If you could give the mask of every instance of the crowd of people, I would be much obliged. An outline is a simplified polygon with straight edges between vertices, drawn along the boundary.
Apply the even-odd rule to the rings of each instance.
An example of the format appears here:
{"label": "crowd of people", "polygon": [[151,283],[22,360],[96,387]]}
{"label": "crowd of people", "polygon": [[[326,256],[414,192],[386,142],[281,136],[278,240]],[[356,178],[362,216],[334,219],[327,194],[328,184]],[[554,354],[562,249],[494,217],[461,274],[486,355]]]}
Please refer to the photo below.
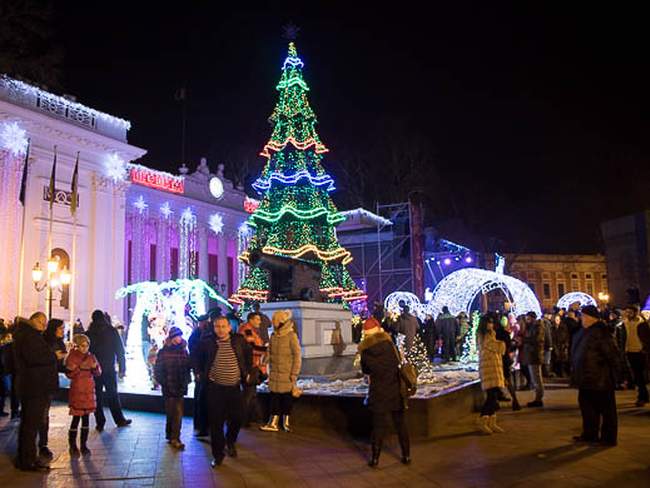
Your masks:
{"label": "crowd of people", "polygon": [[[179,328],[170,326],[162,347],[156,353],[152,375],[161,388],[166,416],[166,439],[172,448],[184,449],[181,437],[184,398],[191,382],[195,381],[194,435],[210,437],[214,467],[221,465],[225,456],[237,457],[236,443],[240,428],[255,422],[265,432],[290,431],[293,400],[302,393],[296,384],[301,366],[301,350],[290,310],[277,311],[270,320],[256,308],[242,325],[234,315],[224,316],[217,308],[198,318],[198,325],[186,343]],[[42,312],[36,312],[28,319],[18,317],[9,324],[0,323],[0,387],[0,417],[9,415],[5,410],[6,397],[10,397],[11,419],[19,419],[16,468],[28,471],[47,471],[54,455],[48,447],[49,413],[51,404],[59,388],[59,372],[69,377],[68,403],[71,421],[68,433],[69,452],[71,457],[91,455],[88,443],[91,413],[95,418],[95,429],[101,433],[107,424],[103,406],[108,406],[116,428],[126,427],[132,423],[123,414],[118,391],[118,380],[127,374],[122,334],[112,325],[110,315],[96,309],[87,330],[78,322],[67,334],[62,320],[46,318]],[[267,380],[270,394],[270,417],[266,422],[261,419],[261,409],[257,399],[257,386]],[[273,334],[269,337],[267,325],[273,325]]]}
{"label": "crowd of people", "polygon": [[[637,407],[648,403],[647,381],[650,326],[635,304],[620,310],[599,311],[595,306],[547,311],[540,318],[533,312],[517,317],[510,313],[489,312],[480,317],[476,331],[479,376],[486,398],[478,418],[478,429],[486,435],[505,431],[496,421],[500,402],[511,402],[513,410],[520,410],[517,390],[532,388],[536,397],[526,405],[531,408],[543,407],[545,377],[567,377],[579,391],[578,399],[584,426],[576,441],[617,444],[616,389],[637,388]],[[220,466],[226,456],[237,457],[236,444],[240,429],[256,422],[262,432],[292,431],[291,414],[294,400],[302,394],[296,383],[301,369],[301,347],[290,310],[276,311],[270,320],[257,306],[242,324],[236,316],[213,309],[199,319],[187,343],[178,327],[169,328],[161,348],[155,352],[151,375],[161,388],[166,416],[166,439],[172,448],[184,449],[181,437],[184,398],[194,380],[194,435],[210,437],[214,468]],[[106,422],[103,406],[107,405],[117,428],[132,424],[122,413],[117,382],[127,373],[122,335],[105,312],[96,309],[86,330],[78,321],[67,334],[63,321],[35,312],[29,319],[17,318],[10,324],[0,323],[0,416],[20,419],[16,467],[24,470],[47,471],[53,454],[48,447],[49,408],[59,387],[59,372],[69,377],[69,451],[71,456],[89,456],[90,414],[94,414],[96,431],[103,432]],[[403,351],[408,351],[419,339],[424,343],[430,360],[457,361],[460,343],[473,331],[465,314],[454,317],[446,306],[435,320],[429,316],[422,322],[404,305],[399,315],[386,313],[378,303],[355,333],[362,372],[368,377],[369,391],[365,402],[371,413],[372,428],[370,466],[377,467],[384,440],[392,425],[398,435],[403,464],[411,462],[406,416],[409,395],[405,392]],[[268,419],[263,419],[256,386],[268,383],[270,411]],[[7,397],[11,412],[4,412]],[[404,335],[403,345],[397,338]]]}

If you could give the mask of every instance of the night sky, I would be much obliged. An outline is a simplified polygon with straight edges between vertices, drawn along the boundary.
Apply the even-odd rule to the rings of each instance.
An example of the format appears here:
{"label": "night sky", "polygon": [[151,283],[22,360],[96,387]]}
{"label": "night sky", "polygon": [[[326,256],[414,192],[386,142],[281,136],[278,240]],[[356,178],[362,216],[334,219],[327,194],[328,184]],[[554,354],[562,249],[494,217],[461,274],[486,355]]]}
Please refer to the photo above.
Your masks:
{"label": "night sky", "polygon": [[188,87],[188,125],[187,158],[192,169],[203,155],[215,170],[217,162],[226,162],[229,173],[244,165],[250,182],[265,160],[256,155],[271,134],[267,120],[277,99],[276,85],[287,49],[281,27],[291,21],[302,29],[296,43],[305,65],[304,75],[311,88],[310,101],[319,119],[318,131],[330,150],[323,164],[340,181],[334,198],[342,207],[355,204],[353,182],[338,166],[353,157],[362,158],[367,169],[365,188],[358,198],[371,208],[375,200],[406,195],[410,189],[397,191],[372,175],[396,159],[388,153],[414,149],[426,155],[426,167],[416,189],[425,194],[428,223],[461,218],[474,233],[502,241],[503,250],[555,252],[602,252],[598,222],[644,208],[650,178],[648,32],[642,11],[600,10],[591,3],[553,8],[534,1],[531,5],[447,2],[426,11],[405,2],[391,2],[391,9],[372,3],[351,7],[352,2],[249,2],[250,8],[221,6],[222,2],[180,2],[173,7],[133,2],[62,2],[56,7],[56,34],[65,51],[63,87],[82,103],[132,121],[129,142],[149,150],[142,163],[161,169],[176,170],[181,159],[181,105],[173,99],[178,87]]}

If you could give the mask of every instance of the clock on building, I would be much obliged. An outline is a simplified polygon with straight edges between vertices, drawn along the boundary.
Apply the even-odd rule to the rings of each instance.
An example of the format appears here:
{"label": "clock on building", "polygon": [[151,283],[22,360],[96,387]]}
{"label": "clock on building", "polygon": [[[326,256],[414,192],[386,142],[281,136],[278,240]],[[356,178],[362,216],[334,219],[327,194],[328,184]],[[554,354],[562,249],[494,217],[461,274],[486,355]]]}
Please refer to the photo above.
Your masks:
{"label": "clock on building", "polygon": [[220,178],[215,176],[210,179],[209,184],[209,189],[211,194],[215,199],[219,199],[223,196],[224,190],[223,184]]}

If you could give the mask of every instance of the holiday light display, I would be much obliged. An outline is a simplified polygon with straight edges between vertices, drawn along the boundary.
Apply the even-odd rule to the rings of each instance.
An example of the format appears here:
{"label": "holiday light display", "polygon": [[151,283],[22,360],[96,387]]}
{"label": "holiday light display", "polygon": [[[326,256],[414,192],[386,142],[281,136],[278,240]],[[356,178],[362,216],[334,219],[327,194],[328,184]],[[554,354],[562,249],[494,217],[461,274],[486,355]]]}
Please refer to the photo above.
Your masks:
{"label": "holiday light display", "polygon": [[425,347],[418,334],[415,335],[413,343],[410,349],[405,349],[405,340],[406,336],[402,334],[398,334],[397,339],[397,345],[402,354],[404,360],[414,365],[417,371],[418,383],[422,383],[433,382],[435,379],[433,363],[429,357]]}
{"label": "holiday light display", "polygon": [[599,306],[594,298],[587,294],[582,292],[569,292],[561,297],[558,301],[556,306],[561,309],[569,309],[572,304],[578,302],[581,307],[588,305]]}
{"label": "holiday light display", "polygon": [[218,213],[215,213],[210,216],[209,221],[209,226],[212,231],[217,235],[218,235],[222,232],[224,224],[222,215]]}
{"label": "holiday light display", "polygon": [[[131,182],[153,188],[162,190],[173,193],[184,194],[184,176],[176,176],[166,172],[152,169],[141,165],[130,163],[128,166]],[[124,178],[127,177],[125,173]]]}
{"label": "holiday light display", "polygon": [[465,364],[478,361],[478,353],[476,339],[480,317],[480,313],[476,310],[471,316],[471,326],[466,336],[462,347],[461,362]]}
{"label": "holiday light display", "polygon": [[[283,65],[281,78],[276,88],[279,92],[278,102],[270,118],[273,128],[270,139],[260,154],[269,159],[253,187],[263,196],[261,201],[248,220],[248,226],[256,232],[248,241],[248,249],[240,253],[239,260],[248,264],[250,255],[254,252],[304,259],[319,264],[321,268],[320,288],[329,301],[350,302],[365,298],[363,291],[358,289],[345,267],[352,259],[351,254],[338,244],[334,226],[345,220],[345,216],[337,210],[329,195],[334,189],[334,182],[321,165],[322,155],[328,151],[316,132],[316,117],[307,99],[308,87],[302,76],[303,61],[298,57],[294,44],[290,42],[288,54]],[[265,270],[251,266],[239,290],[229,299],[234,304],[268,299],[269,277]]]}
{"label": "holiday light display", "polygon": [[165,219],[167,219],[173,214],[173,210],[172,210],[170,205],[169,202],[165,202],[160,208],[160,212]]}
{"label": "holiday light display", "polygon": [[138,210],[138,211],[141,215],[148,207],[148,205],[144,199],[144,198],[141,194],[132,205]]}
{"label": "holiday light display", "polygon": [[111,153],[106,156],[104,163],[105,173],[108,178],[112,179],[116,183],[124,181],[127,177],[128,173],[127,164],[119,155],[115,153]]}
{"label": "holiday light display", "polygon": [[115,299],[121,299],[132,293],[136,293],[136,304],[131,318],[130,331],[140,330],[141,320],[150,318],[156,322],[155,327],[163,329],[156,336],[164,338],[170,327],[175,326],[180,328],[185,339],[188,339],[192,331],[191,321],[206,313],[205,301],[208,297],[229,309],[233,308],[226,300],[201,279],[179,279],[159,283],[151,281],[140,282],[120,288],[115,295]]}
{"label": "holiday light display", "polygon": [[464,268],[451,273],[441,280],[433,291],[433,298],[427,305],[427,312],[436,317],[441,313],[443,305],[449,307],[450,313],[455,316],[461,312],[470,314],[473,303],[479,293],[487,293],[493,290],[500,290],[512,305],[512,310],[516,316],[532,311],[541,316],[541,307],[534,293],[527,284],[513,277],[492,271],[475,268]]}
{"label": "holiday light display", "polygon": [[420,320],[424,320],[426,315],[426,305],[421,303],[418,297],[414,294],[409,292],[398,291],[390,294],[384,299],[384,307],[386,311],[397,313],[401,313],[402,305],[408,306],[411,313],[417,316]]}
{"label": "holiday light display", "polygon": [[197,234],[197,218],[189,207],[182,212],[179,224],[179,278],[189,278],[196,276],[197,266],[196,258],[198,237]]}
{"label": "holiday light display", "polygon": [[0,149],[3,149],[7,151],[13,156],[20,156],[26,153],[28,142],[25,130],[20,127],[16,122],[9,122],[0,124]]}

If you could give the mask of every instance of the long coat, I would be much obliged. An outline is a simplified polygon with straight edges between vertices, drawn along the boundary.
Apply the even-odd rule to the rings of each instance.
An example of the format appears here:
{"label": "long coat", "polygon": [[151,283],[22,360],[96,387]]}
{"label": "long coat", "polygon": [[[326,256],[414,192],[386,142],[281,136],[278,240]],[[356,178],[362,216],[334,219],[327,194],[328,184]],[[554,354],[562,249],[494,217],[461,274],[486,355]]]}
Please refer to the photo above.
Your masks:
{"label": "long coat", "polygon": [[268,382],[270,391],[276,393],[286,393],[290,392],[298,377],[301,367],[301,349],[297,335],[294,331],[292,322],[288,322],[273,331],[269,343],[269,380]]}
{"label": "long coat", "polygon": [[619,374],[619,355],[614,339],[608,331],[605,323],[600,321],[590,327],[579,330],[573,337],[571,353],[572,368],[571,381],[572,385],[580,389],[607,391],[614,390]]}
{"label": "long coat", "polygon": [[358,347],[361,357],[361,365],[363,373],[370,376],[370,382],[368,396],[368,405],[371,410],[379,412],[389,412],[402,410],[405,406],[400,393],[399,366],[399,361],[393,344],[390,335],[383,331],[371,335],[367,335]]}
{"label": "long coat", "polygon": [[91,352],[84,354],[79,350],[75,349],[70,352],[65,361],[66,375],[71,381],[68,399],[69,403],[69,414],[73,416],[81,416],[93,413],[96,409],[96,401],[94,377],[101,376],[101,366],[93,354]]}
{"label": "long coat", "polygon": [[505,353],[506,349],[506,345],[503,341],[497,340],[495,332],[491,331],[481,338],[479,336],[479,372],[482,390],[487,390],[493,388],[503,388],[505,385],[502,357]]}
{"label": "long coat", "polygon": [[553,349],[552,357],[554,361],[563,362],[568,361],[569,355],[569,348],[570,336],[568,328],[565,322],[561,321],[558,325],[553,325],[552,331]]}
{"label": "long coat", "polygon": [[95,355],[103,370],[104,374],[114,374],[116,359],[120,371],[124,373],[126,365],[124,349],[122,340],[117,330],[105,321],[93,321],[90,325],[86,333],[90,341],[90,351]]}
{"label": "long coat", "polygon": [[57,359],[55,353],[47,344],[41,332],[33,328],[27,321],[21,320],[13,335],[14,341],[13,345],[14,373],[16,377],[16,391],[19,398],[32,398],[54,394],[58,389]]}
{"label": "long coat", "polygon": [[522,355],[520,362],[527,365],[540,365],[544,363],[545,328],[542,322],[538,320],[531,323],[527,323],[525,329],[523,342]]}
{"label": "long coat", "polygon": [[190,370],[191,370],[190,357],[187,350],[187,343],[183,340],[180,344],[176,345],[166,341],[162,349],[158,352],[154,370],[154,374],[156,381],[162,386],[162,393],[164,397],[183,398],[187,393],[188,385],[191,381]]}

